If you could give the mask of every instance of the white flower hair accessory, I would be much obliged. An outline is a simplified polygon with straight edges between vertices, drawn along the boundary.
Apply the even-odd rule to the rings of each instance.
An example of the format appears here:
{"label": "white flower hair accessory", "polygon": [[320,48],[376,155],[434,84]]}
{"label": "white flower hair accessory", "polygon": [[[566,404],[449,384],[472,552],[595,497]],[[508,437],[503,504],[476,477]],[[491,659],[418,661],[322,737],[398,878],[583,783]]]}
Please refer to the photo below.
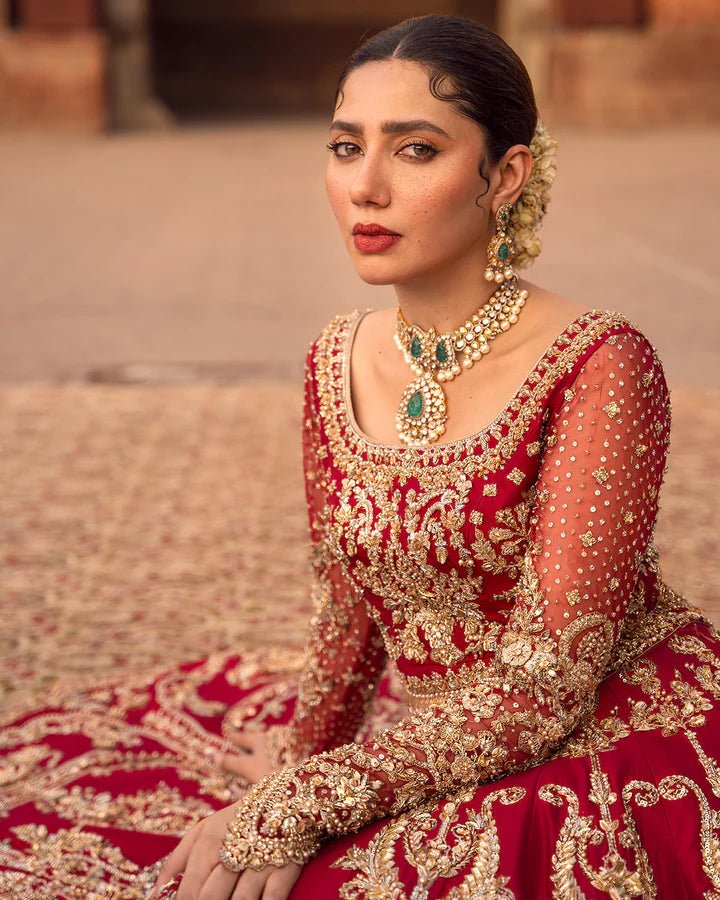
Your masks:
{"label": "white flower hair accessory", "polygon": [[552,138],[542,122],[538,121],[530,146],[533,159],[533,165],[530,177],[511,213],[508,229],[514,245],[515,252],[513,264],[516,268],[527,268],[532,264],[543,247],[538,232],[550,199],[550,190],[556,175],[556,154],[558,143]]}

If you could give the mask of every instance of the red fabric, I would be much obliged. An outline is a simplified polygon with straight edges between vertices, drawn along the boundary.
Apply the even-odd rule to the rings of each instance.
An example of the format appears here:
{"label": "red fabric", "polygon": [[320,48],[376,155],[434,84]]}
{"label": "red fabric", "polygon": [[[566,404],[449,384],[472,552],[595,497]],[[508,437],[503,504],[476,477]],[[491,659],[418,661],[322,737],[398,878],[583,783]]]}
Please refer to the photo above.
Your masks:
{"label": "red fabric", "polygon": [[[350,811],[359,825],[346,834],[328,834],[322,805],[309,823],[323,837],[320,852],[304,868],[292,897],[534,897],[705,896],[720,891],[720,776],[715,755],[720,744],[720,635],[663,581],[652,539],[670,429],[669,395],[658,356],[645,337],[619,315],[594,310],[571,323],[541,358],[497,421],[467,441],[416,451],[376,447],[357,431],[345,391],[353,315],[335,319],[309,351],[306,371],[304,453],[316,605],[300,684],[290,664],[268,666],[260,653],[211,656],[137,678],[53,692],[44,707],[12,712],[2,724],[4,843],[0,851],[0,895],[21,897],[144,896],[165,856],[194,822],[242,797],[246,789],[216,766],[222,730],[232,723],[251,730],[284,725],[290,774],[299,786],[321,771],[331,792],[338,771],[370,772],[380,784]],[[442,693],[422,711],[406,708],[406,698]]]}

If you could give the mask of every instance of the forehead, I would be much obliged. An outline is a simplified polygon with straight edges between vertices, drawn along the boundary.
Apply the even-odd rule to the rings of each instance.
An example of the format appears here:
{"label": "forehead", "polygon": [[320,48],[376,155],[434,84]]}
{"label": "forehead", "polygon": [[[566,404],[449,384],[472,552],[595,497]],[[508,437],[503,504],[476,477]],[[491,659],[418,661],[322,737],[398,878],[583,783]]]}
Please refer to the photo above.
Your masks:
{"label": "forehead", "polygon": [[347,78],[335,109],[335,117],[353,121],[367,128],[373,128],[379,122],[390,119],[427,119],[437,124],[454,137],[459,137],[482,134],[476,123],[460,114],[451,103],[437,99],[429,90],[429,73],[417,63],[401,60],[388,60],[367,63],[354,70]]}

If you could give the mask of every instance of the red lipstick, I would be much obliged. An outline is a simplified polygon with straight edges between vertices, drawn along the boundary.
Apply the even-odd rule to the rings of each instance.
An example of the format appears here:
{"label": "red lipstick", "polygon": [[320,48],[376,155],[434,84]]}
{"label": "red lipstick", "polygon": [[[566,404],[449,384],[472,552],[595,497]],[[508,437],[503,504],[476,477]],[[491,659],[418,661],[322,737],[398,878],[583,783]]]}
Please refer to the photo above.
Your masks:
{"label": "red lipstick", "polygon": [[353,229],[354,244],[357,249],[364,252],[382,252],[390,248],[400,239],[401,235],[394,232],[375,223],[356,223]]}

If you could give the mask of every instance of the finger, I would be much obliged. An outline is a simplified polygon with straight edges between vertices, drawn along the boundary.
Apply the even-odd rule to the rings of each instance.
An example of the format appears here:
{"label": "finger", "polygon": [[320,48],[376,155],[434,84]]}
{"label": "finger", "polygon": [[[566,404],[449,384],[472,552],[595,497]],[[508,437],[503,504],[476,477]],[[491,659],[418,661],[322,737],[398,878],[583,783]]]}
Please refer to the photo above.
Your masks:
{"label": "finger", "polygon": [[[195,900],[215,867],[222,864],[218,861],[216,842],[211,835],[206,835],[197,840],[190,854],[184,873],[182,883],[177,893],[177,900]],[[230,896],[229,890],[226,896]]]}
{"label": "finger", "polygon": [[264,895],[264,887],[272,869],[269,867],[259,871],[248,869],[243,871],[239,879],[231,896],[231,900],[260,900]]}
{"label": "finger", "polygon": [[238,746],[251,753],[256,751],[262,745],[265,735],[239,730],[229,735],[229,740]]}
{"label": "finger", "polygon": [[223,769],[248,780],[252,780],[256,769],[256,764],[253,759],[247,756],[241,756],[227,753],[222,756],[220,764]]}
{"label": "finger", "polygon": [[294,885],[302,871],[302,867],[294,864],[289,864],[279,869],[275,869],[270,875],[265,886],[262,896],[262,900],[287,900]]}
{"label": "finger", "polygon": [[247,778],[252,768],[252,761],[243,756],[239,756],[235,753],[223,753],[220,762],[220,768],[237,775]]}
{"label": "finger", "polygon": [[158,892],[147,896],[145,900],[149,900],[150,897],[154,898],[161,897],[165,900],[168,898],[175,898],[177,895],[177,891],[182,881],[183,876],[182,873],[175,876],[167,882],[158,885]]}
{"label": "finger", "polygon": [[170,881],[176,875],[184,871],[188,858],[200,831],[201,822],[197,822],[184,836],[180,842],[170,854],[160,869],[154,886],[149,896],[154,897],[159,891],[160,887]]}
{"label": "finger", "polygon": [[233,894],[236,883],[239,877],[239,873],[233,872],[227,869],[218,861],[214,869],[213,868],[197,896],[197,900],[229,900]]}

